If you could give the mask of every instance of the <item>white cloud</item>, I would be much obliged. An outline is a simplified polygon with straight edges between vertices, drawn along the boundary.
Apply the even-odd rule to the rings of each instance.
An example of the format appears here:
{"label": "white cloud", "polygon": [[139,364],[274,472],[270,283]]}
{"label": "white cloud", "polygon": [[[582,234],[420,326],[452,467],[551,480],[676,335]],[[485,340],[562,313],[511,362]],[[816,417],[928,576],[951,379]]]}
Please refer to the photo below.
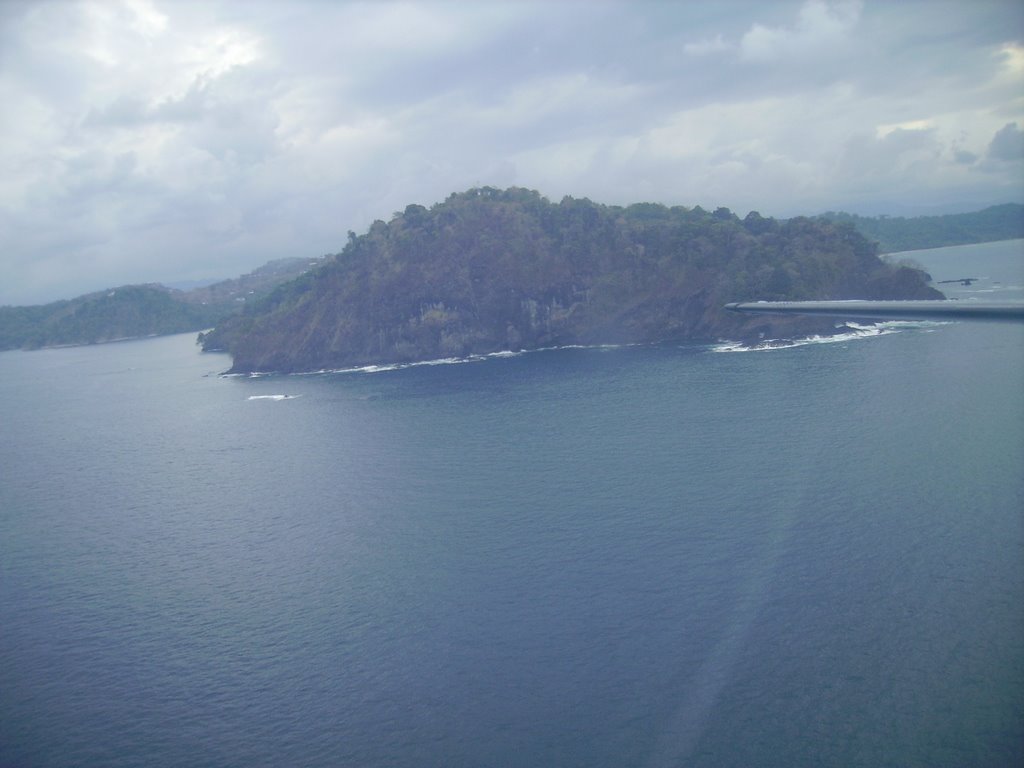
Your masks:
{"label": "white cloud", "polygon": [[728,52],[733,50],[734,46],[726,42],[720,33],[711,38],[704,39],[684,45],[684,52],[689,55],[694,56],[705,56]]}
{"label": "white cloud", "polygon": [[198,77],[215,78],[237,67],[243,67],[260,59],[262,55],[262,40],[242,29],[223,28],[211,30],[185,46],[177,56],[176,67],[182,71],[178,78],[193,81]]}
{"label": "white cloud", "polygon": [[1011,82],[1019,86],[1024,75],[1024,45],[1018,42],[1012,42],[1000,46],[995,53],[1001,64],[1001,74]]}
{"label": "white cloud", "polygon": [[860,16],[863,4],[857,0],[841,0],[829,3],[824,0],[807,0],[801,8],[796,23],[793,27],[767,27],[756,22],[740,41],[740,51],[743,58],[754,62],[768,62],[779,58],[798,57],[833,52],[838,45],[844,45]]}

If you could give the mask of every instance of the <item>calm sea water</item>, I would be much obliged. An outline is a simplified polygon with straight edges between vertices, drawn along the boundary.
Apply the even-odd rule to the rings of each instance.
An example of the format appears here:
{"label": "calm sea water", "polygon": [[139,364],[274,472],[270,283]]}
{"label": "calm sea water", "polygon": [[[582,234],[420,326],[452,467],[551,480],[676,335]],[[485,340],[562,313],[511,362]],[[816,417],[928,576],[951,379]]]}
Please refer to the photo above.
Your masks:
{"label": "calm sea water", "polygon": [[[383,372],[222,379],[227,357],[200,354],[190,336],[0,356],[0,765],[423,766],[1004,766],[1024,763],[1024,325],[964,324],[897,325],[884,335],[767,351],[724,353],[701,347],[566,350]],[[986,247],[986,280],[1024,287],[1024,247],[1020,241]],[[964,265],[972,249],[913,254]]]}

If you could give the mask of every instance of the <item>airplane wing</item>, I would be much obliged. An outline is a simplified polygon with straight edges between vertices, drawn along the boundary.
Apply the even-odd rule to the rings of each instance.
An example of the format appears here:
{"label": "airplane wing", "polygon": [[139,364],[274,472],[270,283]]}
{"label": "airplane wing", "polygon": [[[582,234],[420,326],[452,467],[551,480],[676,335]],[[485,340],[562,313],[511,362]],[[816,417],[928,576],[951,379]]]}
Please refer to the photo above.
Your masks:
{"label": "airplane wing", "polygon": [[949,300],[872,301],[864,300],[847,300],[843,301],[779,301],[739,302],[727,304],[725,308],[737,312],[761,314],[792,314],[817,315],[878,320],[921,319],[944,320],[987,320],[1024,321],[1024,302],[984,302]]}

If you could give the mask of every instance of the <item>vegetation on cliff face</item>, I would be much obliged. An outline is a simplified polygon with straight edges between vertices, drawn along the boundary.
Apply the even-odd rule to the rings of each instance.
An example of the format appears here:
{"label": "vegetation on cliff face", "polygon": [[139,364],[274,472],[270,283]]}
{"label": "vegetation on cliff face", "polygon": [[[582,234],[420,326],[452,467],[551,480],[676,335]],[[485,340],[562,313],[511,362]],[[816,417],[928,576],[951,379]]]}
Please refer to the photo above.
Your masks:
{"label": "vegetation on cliff face", "polygon": [[645,203],[620,208],[568,197],[556,204],[529,190],[484,188],[456,194],[429,209],[411,204],[387,223],[377,220],[362,237],[351,233],[343,252],[200,336],[205,350],[228,350],[234,357],[233,371],[301,371],[562,345],[791,336],[832,328],[830,321],[739,316],[721,309],[725,302],[756,299],[939,298],[920,271],[883,264],[874,245],[847,224],[803,217],[779,222],[752,212],[742,220],[723,207],[713,212]]}
{"label": "vegetation on cliff face", "polygon": [[158,284],[122,286],[44,305],[0,307],[0,349],[35,349],[52,346],[90,344],[122,339],[196,331],[209,328],[229,315],[240,311],[244,303],[264,296],[276,286],[293,278],[317,264],[320,260],[295,258],[275,260],[245,275],[186,292],[174,290]]}
{"label": "vegetation on cliff face", "polygon": [[906,218],[882,216],[878,217],[865,217],[844,213],[825,213],[822,218],[850,224],[869,239],[878,242],[880,251],[886,253],[1013,239],[1024,238],[1024,204],[1005,204],[986,208],[978,212]]}

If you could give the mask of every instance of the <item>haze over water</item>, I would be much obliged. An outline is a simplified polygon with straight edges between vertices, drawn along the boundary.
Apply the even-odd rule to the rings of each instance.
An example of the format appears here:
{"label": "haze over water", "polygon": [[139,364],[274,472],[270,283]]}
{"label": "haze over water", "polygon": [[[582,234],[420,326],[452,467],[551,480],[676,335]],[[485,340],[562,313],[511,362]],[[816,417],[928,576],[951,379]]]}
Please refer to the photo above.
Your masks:
{"label": "haze over water", "polygon": [[[1024,762],[1024,329],[1018,324],[889,325],[883,335],[763,351],[722,354],[704,346],[566,350],[372,373],[223,379],[228,357],[200,354],[191,335],[91,347],[0,354],[0,765],[618,766],[841,765],[1005,766]],[[1000,298],[1022,298],[1022,241],[909,254],[945,280],[962,265],[988,279],[957,294],[986,290],[998,279]]]}

